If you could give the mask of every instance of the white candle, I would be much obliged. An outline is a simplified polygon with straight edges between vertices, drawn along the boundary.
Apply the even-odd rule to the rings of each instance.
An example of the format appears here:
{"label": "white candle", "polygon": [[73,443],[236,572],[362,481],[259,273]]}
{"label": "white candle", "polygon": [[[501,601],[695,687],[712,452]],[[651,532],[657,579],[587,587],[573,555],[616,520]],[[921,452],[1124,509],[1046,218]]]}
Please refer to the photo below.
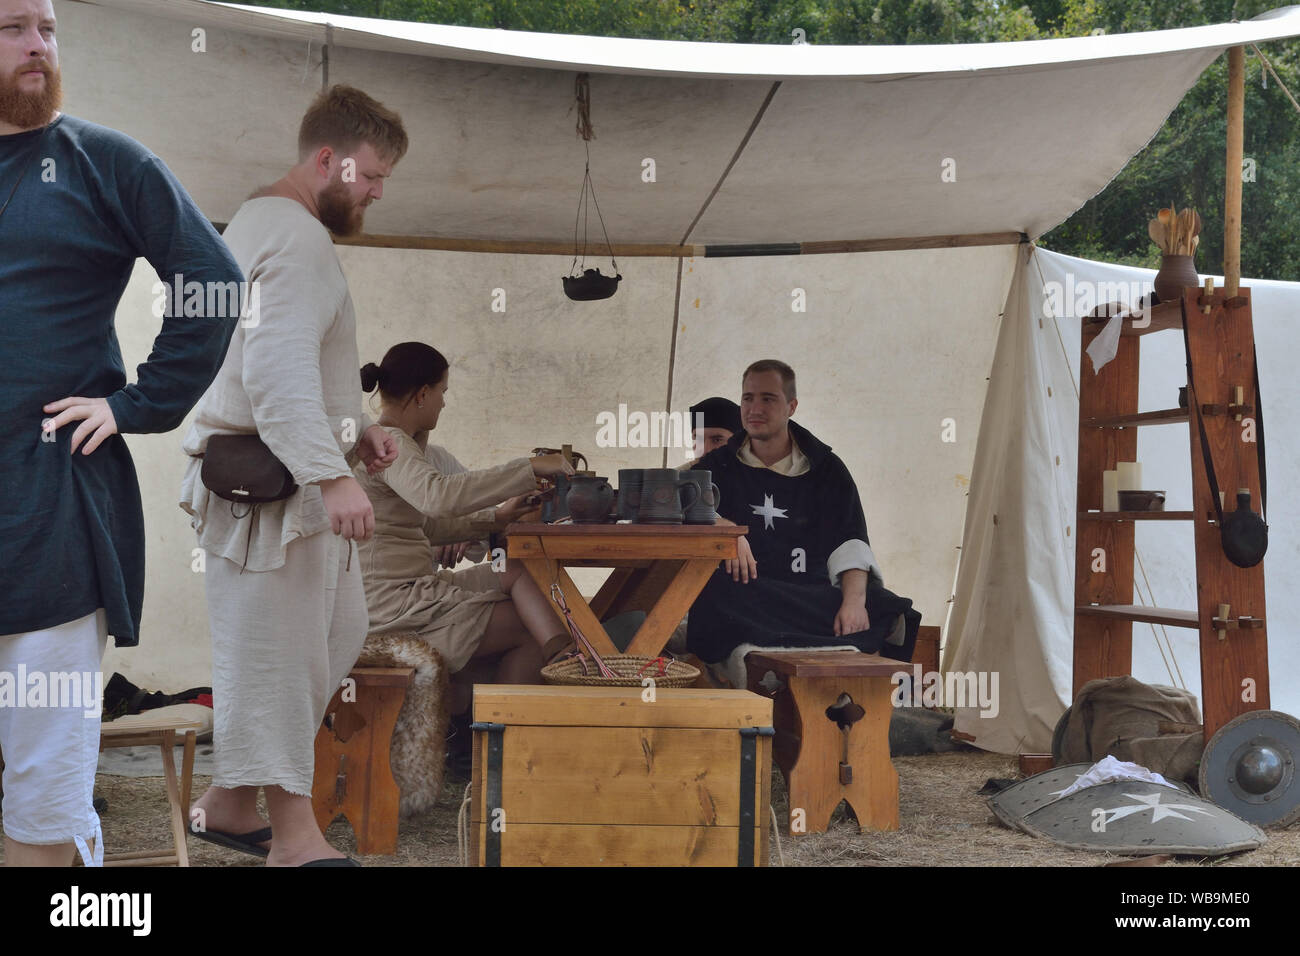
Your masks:
{"label": "white candle", "polygon": [[1102,511],[1118,511],[1118,470],[1104,470],[1103,475],[1103,488]]}
{"label": "white candle", "polygon": [[1142,490],[1142,479],[1141,464],[1136,462],[1117,462],[1118,481],[1117,490]]}

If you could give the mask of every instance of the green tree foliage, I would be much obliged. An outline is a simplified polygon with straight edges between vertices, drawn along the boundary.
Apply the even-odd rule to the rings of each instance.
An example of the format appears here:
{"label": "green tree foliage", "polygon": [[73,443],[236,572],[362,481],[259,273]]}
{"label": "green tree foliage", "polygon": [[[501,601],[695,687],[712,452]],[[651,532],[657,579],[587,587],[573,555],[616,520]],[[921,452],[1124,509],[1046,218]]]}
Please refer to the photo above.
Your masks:
{"label": "green tree foliage", "polygon": [[[414,21],[541,32],[721,42],[787,44],[800,29],[809,43],[858,45],[976,43],[1161,30],[1248,19],[1276,5],[1264,0],[1023,0],[894,0],[632,0],[261,0],[260,5]],[[1160,206],[1196,207],[1204,220],[1196,266],[1204,273],[1222,272],[1227,69],[1225,55],[1208,68],[1144,149],[1101,192],[1039,241],[1044,246],[1070,255],[1151,267],[1159,265],[1159,252],[1147,235],[1146,224]],[[1242,270],[1248,275],[1300,281],[1300,201],[1300,115],[1271,77],[1264,87],[1261,62],[1248,50],[1244,156],[1254,161],[1255,181],[1243,184]],[[1289,88],[1300,98],[1300,41],[1269,43],[1264,52]],[[1081,130],[1063,149],[1087,149],[1087,130]],[[1123,101],[1115,103],[1114,122],[1124,122]]]}
{"label": "green tree foliage", "polygon": [[[1201,273],[1222,272],[1227,80],[1227,55],[1210,65],[1150,142],[1103,191],[1041,240],[1044,246],[1070,254],[1156,268],[1161,254],[1146,235],[1146,222],[1161,205],[1191,206],[1199,211],[1204,222],[1196,262]],[[1293,243],[1300,227],[1300,210],[1293,200],[1300,182],[1300,115],[1271,77],[1265,89],[1261,62],[1247,50],[1244,155],[1253,162],[1255,181],[1243,183],[1242,267],[1246,275],[1300,281],[1300,252]],[[1169,29],[1253,17],[1271,7],[1257,0],[1233,5],[1222,0],[1176,0],[1158,3],[1148,0],[1064,0],[1056,35],[1082,35],[1099,28],[1109,33]],[[1300,42],[1286,41],[1266,45],[1264,53],[1292,92],[1300,93]]]}

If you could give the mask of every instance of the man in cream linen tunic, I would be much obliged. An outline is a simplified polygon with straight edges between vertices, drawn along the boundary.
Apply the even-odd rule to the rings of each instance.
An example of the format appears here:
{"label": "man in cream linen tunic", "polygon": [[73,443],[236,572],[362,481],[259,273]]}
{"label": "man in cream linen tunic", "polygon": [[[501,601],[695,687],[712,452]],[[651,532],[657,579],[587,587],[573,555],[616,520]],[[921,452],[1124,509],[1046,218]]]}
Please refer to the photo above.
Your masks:
{"label": "man in cream linen tunic", "polygon": [[469,662],[484,635],[494,603],[508,599],[490,565],[482,564],[460,571],[434,569],[434,545],[478,539],[498,529],[494,505],[537,488],[530,460],[524,457],[493,468],[449,474],[439,467],[439,448],[423,446],[399,428],[384,426],[398,444],[398,459],[384,472],[370,476],[362,466],[355,467],[355,475],[371,500],[375,517],[375,536],[360,542],[359,549],[372,632],[415,631],[441,655],[450,672],[458,672]]}
{"label": "man in cream linen tunic", "polygon": [[[205,580],[212,640],[215,738],[214,787],[278,786],[295,795],[311,795],[315,735],[330,699],[358,657],[368,626],[360,569],[351,543],[334,534],[317,482],[351,475],[357,440],[371,423],[363,416],[354,306],[327,229],[298,202],[278,195],[246,201],[230,223],[223,237],[259,295],[258,312],[239,324],[218,377],[202,399],[182,448],[191,458],[182,486],[181,505],[190,515],[207,558]],[[200,480],[201,458],[211,434],[258,433],[300,486],[290,498],[257,506],[253,512],[211,494]]]}

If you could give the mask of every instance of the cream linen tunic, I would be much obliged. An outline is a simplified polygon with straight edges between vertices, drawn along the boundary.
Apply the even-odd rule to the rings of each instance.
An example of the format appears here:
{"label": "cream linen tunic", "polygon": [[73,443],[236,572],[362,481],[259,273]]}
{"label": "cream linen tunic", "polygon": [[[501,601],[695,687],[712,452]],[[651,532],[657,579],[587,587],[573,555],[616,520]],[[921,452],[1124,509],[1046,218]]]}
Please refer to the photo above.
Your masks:
{"label": "cream linen tunic", "polygon": [[[278,196],[246,201],[231,221],[223,237],[252,285],[258,309],[236,328],[220,371],[198,404],[182,449],[191,456],[179,497],[208,556],[204,578],[212,643],[215,755],[214,784],[221,787],[278,785],[293,794],[310,795],[314,776],[314,741],[329,700],[358,657],[368,628],[361,574],[350,543],[333,534],[318,482],[351,475],[356,442],[370,424],[362,413],[354,305],[327,229],[298,202]],[[300,486],[293,496],[232,515],[231,503],[209,493],[200,480],[201,457],[212,434],[258,434]]]}
{"label": "cream linen tunic", "polygon": [[464,571],[434,570],[434,545],[476,539],[497,528],[494,505],[537,488],[530,462],[524,457],[493,468],[445,475],[434,463],[438,453],[427,451],[398,427],[385,427],[398,445],[398,460],[384,472],[371,476],[360,465],[353,471],[372,502],[376,527],[372,539],[360,542],[361,564],[372,633],[416,631],[441,655],[452,673],[461,670],[473,655],[484,634],[494,603],[509,599],[498,587],[499,576],[487,565],[477,565]]}
{"label": "cream linen tunic", "polygon": [[[189,514],[201,548],[234,562],[249,571],[270,571],[284,566],[286,546],[294,539],[332,530],[318,482],[348,475],[356,461],[355,444],[372,422],[363,414],[354,305],[327,229],[297,201],[281,197],[262,197],[245,202],[224,237],[258,291],[259,313],[237,326],[221,370],[196,407],[194,419],[181,447],[190,459],[182,484],[180,506]],[[200,479],[202,456],[211,434],[257,434],[291,473],[299,488],[289,499],[261,504],[247,517],[234,517],[230,502],[210,494]]]}

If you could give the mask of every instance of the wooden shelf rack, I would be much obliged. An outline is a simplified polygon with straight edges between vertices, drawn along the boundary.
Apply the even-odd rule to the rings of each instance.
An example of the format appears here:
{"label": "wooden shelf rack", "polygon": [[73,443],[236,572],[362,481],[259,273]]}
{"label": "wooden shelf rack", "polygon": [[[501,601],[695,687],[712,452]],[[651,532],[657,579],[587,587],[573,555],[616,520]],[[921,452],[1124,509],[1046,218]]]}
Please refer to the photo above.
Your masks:
{"label": "wooden shelf rack", "polygon": [[[1158,304],[1147,316],[1125,317],[1116,357],[1095,375],[1086,348],[1106,321],[1083,321],[1081,357],[1073,681],[1074,695],[1090,680],[1131,673],[1133,622],[1197,629],[1200,643],[1201,707],[1206,740],[1232,718],[1248,711],[1270,707],[1263,562],[1245,570],[1230,563],[1222,551],[1196,425],[1185,408],[1138,412],[1140,337],[1159,332],[1180,334],[1186,314],[1197,396],[1204,405],[1229,405],[1234,386],[1244,386],[1247,404],[1256,409],[1253,334],[1249,289],[1227,300],[1221,290],[1208,299],[1198,287],[1188,287],[1181,300]],[[1102,473],[1123,461],[1137,461],[1137,428],[1178,423],[1189,425],[1193,510],[1176,512],[1102,512]],[[1198,607],[1192,611],[1134,605],[1135,526],[1143,520],[1189,521],[1193,524]],[[1220,488],[1227,491],[1228,507],[1233,506],[1235,488],[1249,488],[1257,510],[1260,489],[1256,448],[1232,415],[1217,414],[1204,417]],[[1096,548],[1105,553],[1105,570],[1094,572]],[[1220,618],[1220,605],[1229,606],[1227,628]]]}

